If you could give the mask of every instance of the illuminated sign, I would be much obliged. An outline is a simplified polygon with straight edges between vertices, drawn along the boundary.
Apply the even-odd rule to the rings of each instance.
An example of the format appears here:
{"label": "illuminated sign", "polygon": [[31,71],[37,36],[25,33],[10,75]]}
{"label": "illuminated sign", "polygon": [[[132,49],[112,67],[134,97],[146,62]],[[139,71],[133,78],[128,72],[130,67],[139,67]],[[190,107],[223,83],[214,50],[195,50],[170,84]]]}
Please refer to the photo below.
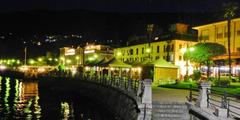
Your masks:
{"label": "illuminated sign", "polygon": [[70,49],[65,51],[65,55],[75,55],[75,49]]}
{"label": "illuminated sign", "polygon": [[100,50],[101,48],[101,46],[99,45],[88,45],[88,47],[87,45],[85,49],[87,50],[91,50],[95,49],[96,50]]}
{"label": "illuminated sign", "polygon": [[96,51],[94,50],[85,50],[84,52],[85,54],[90,53],[94,53]]}

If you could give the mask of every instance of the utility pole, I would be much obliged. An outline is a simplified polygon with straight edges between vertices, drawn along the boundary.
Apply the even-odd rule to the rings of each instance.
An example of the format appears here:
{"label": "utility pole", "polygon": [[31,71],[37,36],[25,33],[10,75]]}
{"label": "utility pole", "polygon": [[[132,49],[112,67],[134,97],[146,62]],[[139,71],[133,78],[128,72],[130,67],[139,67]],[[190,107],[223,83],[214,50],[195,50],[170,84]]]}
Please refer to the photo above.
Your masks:
{"label": "utility pole", "polygon": [[150,55],[151,51],[151,47],[150,44],[152,40],[152,35],[154,24],[149,24],[147,25],[148,39],[149,39],[148,42],[148,48],[146,50],[148,51],[146,51],[148,54],[148,59],[151,60],[151,56]]}
{"label": "utility pole", "polygon": [[27,60],[27,47],[25,45],[24,52],[24,66],[26,66]]}

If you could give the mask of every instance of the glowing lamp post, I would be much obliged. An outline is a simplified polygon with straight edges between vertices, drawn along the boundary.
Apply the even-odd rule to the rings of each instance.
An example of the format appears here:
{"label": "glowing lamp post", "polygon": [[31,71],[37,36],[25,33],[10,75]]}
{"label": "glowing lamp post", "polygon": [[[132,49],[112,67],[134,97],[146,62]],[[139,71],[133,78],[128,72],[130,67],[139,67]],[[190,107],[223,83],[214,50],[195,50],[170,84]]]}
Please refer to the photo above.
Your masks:
{"label": "glowing lamp post", "polygon": [[29,62],[32,66],[35,62],[34,60],[30,60]]}

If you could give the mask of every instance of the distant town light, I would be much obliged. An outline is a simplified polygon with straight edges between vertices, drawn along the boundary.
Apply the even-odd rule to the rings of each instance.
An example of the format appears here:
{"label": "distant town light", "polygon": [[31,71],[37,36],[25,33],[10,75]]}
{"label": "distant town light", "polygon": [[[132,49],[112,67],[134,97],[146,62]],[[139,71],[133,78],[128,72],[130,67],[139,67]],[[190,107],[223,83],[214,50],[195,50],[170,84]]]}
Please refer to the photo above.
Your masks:
{"label": "distant town light", "polygon": [[148,47],[146,50],[147,53],[150,53],[151,51],[150,47],[149,49]]}
{"label": "distant town light", "polygon": [[89,57],[88,59],[89,61],[93,61],[95,59],[93,57]]}
{"label": "distant town light", "polygon": [[38,70],[37,68],[38,72],[44,72],[46,70],[43,68],[38,68]]}
{"label": "distant town light", "polygon": [[75,49],[70,49],[66,51],[65,54],[66,55],[75,55]]}
{"label": "distant town light", "polygon": [[3,65],[0,65],[0,70],[5,70],[7,67]]}
{"label": "distant town light", "polygon": [[137,68],[138,72],[141,72],[142,71],[141,67],[139,67]]}
{"label": "distant town light", "polygon": [[123,54],[120,52],[121,51],[117,52],[117,56],[121,56]]}
{"label": "distant town light", "polygon": [[38,58],[38,61],[41,62],[42,62],[42,58]]}
{"label": "distant town light", "polygon": [[34,60],[30,60],[29,62],[30,64],[34,64],[36,62]]}
{"label": "distant town light", "polygon": [[194,47],[190,47],[190,51],[194,51],[196,49]]}
{"label": "distant town light", "polygon": [[60,57],[61,60],[65,60],[65,58],[64,57]]}
{"label": "distant town light", "polygon": [[37,42],[37,45],[40,46],[41,44],[41,42]]}
{"label": "distant town light", "polygon": [[97,58],[99,56],[96,54],[92,57]]}
{"label": "distant town light", "polygon": [[21,71],[27,71],[29,68],[27,66],[23,66],[19,68]]}
{"label": "distant town light", "polygon": [[113,71],[114,69],[115,68],[111,67],[110,70]]}
{"label": "distant town light", "polygon": [[84,52],[85,54],[90,53],[95,53],[95,50],[85,50]]}
{"label": "distant town light", "polygon": [[182,52],[183,54],[188,50],[186,48],[182,48],[181,50],[181,54]]}
{"label": "distant town light", "polygon": [[86,66],[85,69],[87,71],[91,70],[90,69],[90,67]]}
{"label": "distant town light", "polygon": [[72,62],[71,60],[66,60],[67,65],[68,64]]}

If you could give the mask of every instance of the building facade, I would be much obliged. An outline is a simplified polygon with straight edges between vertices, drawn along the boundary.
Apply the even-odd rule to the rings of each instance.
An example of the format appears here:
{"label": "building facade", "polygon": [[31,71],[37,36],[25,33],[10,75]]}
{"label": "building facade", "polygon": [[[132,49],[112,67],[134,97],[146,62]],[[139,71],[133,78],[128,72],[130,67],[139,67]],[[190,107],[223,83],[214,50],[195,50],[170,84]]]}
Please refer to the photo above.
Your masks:
{"label": "building facade", "polygon": [[188,25],[180,23],[178,23],[170,25],[168,32],[166,32],[161,35],[156,39],[155,40],[148,43],[133,45],[128,46],[114,49],[114,55],[117,59],[123,61],[121,62],[134,63],[141,63],[147,60],[154,61],[159,59],[163,59],[181,68],[179,72],[180,72],[179,76],[183,76],[187,74],[192,74],[193,68],[193,64],[188,60],[184,59],[184,52],[197,43],[197,35],[196,31],[192,30]]}
{"label": "building facade", "polygon": [[[166,41],[161,41],[148,43],[130,46],[119,48],[114,49],[114,55],[116,58],[117,59],[123,62],[130,63],[141,63],[148,60],[150,57],[150,61],[154,61],[160,59],[162,59],[167,60],[168,58],[167,57],[169,56],[169,62],[173,63],[173,64],[178,66],[181,68],[180,75],[185,75],[186,73],[186,61],[184,58],[184,52],[183,50],[196,44],[198,42],[191,41],[187,41],[175,39],[176,40],[171,40],[170,42]],[[189,73],[190,74],[192,74],[192,70],[193,68],[192,64],[188,61],[188,69],[191,69]],[[169,48],[169,51],[167,50],[167,46],[171,46]]]}
{"label": "building facade", "polygon": [[113,59],[114,55],[113,57],[113,48],[107,45],[97,45],[91,44],[93,45],[86,45],[84,49],[84,62],[88,64],[89,63],[98,63],[102,61],[108,61],[112,59]]}
{"label": "building facade", "polygon": [[82,66],[83,64],[83,49],[80,47],[75,48],[69,47],[62,47],[64,48],[60,48],[60,54],[59,63],[66,66],[71,67],[75,67]]}
{"label": "building facade", "polygon": [[[210,42],[217,43],[221,44],[225,46],[226,50],[228,50],[228,37],[227,39],[228,32],[227,25],[227,21],[219,21],[221,22],[217,22],[204,25],[194,27],[192,28],[198,30],[198,34],[199,42]],[[240,18],[235,18],[237,19],[232,19],[231,25],[230,38],[230,45],[231,53],[233,53],[240,52]]]}
{"label": "building facade", "polygon": [[[221,22],[217,22],[199,26],[194,27],[192,28],[198,30],[198,34],[199,42],[208,42],[217,43],[222,45],[225,46],[227,53],[227,54],[221,55],[213,58],[213,60],[220,60],[224,61],[228,60],[228,53],[229,53],[228,48],[228,25],[227,21],[219,21]],[[240,60],[240,18],[235,18],[237,19],[232,19],[231,23],[230,36],[230,43],[231,59],[235,61],[232,62],[232,72],[233,76],[240,76],[240,64],[239,66]],[[219,72],[221,75],[228,74],[228,69],[229,71],[228,64],[228,63],[223,64],[225,65],[221,65],[220,72],[218,67],[212,67],[212,76],[217,76]]]}

